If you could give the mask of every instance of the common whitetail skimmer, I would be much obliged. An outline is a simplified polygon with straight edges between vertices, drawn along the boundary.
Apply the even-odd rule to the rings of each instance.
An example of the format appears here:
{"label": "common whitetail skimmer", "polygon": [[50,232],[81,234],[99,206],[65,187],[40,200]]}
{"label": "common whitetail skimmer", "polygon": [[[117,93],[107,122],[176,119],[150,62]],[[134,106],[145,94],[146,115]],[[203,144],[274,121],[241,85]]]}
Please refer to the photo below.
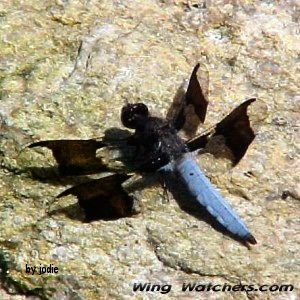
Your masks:
{"label": "common whitetail skimmer", "polygon": [[[242,103],[221,121],[209,132],[203,135],[196,136],[186,141],[177,134],[181,130],[185,130],[189,136],[194,135],[199,124],[205,121],[208,102],[202,90],[197,77],[197,72],[199,68],[199,63],[193,69],[186,92],[179,100],[171,106],[166,118],[160,118],[151,116],[147,107],[144,103],[126,103],[121,110],[121,121],[125,127],[136,130],[127,138],[127,143],[135,148],[135,157],[139,163],[135,171],[142,173],[160,172],[158,173],[171,172],[177,174],[181,181],[188,191],[191,197],[199,204],[223,227],[230,233],[245,243],[257,244],[255,239],[245,224],[210,182],[200,169],[193,157],[199,149],[204,149],[210,140],[218,136],[223,136],[227,148],[231,149],[233,166],[237,164],[244,155],[248,147],[253,140],[255,135],[251,127],[247,113],[248,106],[257,99],[252,98]],[[80,206],[84,209],[87,221],[109,217],[119,218],[131,216],[133,212],[133,198],[124,190],[122,183],[132,176],[125,172],[115,172],[107,176],[80,184],[64,191],[57,197],[61,197],[71,194],[77,196]],[[45,147],[51,149],[58,164],[59,170],[62,175],[70,175],[91,174],[97,172],[109,171],[108,166],[95,154],[97,150],[107,146],[107,142],[103,140],[89,139],[91,140],[51,140],[32,143],[29,147]],[[189,116],[186,111],[194,115]]]}

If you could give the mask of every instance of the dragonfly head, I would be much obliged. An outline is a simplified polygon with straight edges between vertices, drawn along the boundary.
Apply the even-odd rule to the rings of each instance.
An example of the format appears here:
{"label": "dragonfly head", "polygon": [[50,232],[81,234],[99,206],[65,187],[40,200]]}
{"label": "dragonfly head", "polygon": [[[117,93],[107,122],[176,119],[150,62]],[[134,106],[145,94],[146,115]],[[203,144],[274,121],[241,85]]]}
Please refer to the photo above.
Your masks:
{"label": "dragonfly head", "polygon": [[142,126],[149,115],[149,113],[148,109],[146,105],[142,103],[137,103],[133,104],[127,103],[122,107],[121,116],[121,120],[123,125],[128,128],[136,129]]}

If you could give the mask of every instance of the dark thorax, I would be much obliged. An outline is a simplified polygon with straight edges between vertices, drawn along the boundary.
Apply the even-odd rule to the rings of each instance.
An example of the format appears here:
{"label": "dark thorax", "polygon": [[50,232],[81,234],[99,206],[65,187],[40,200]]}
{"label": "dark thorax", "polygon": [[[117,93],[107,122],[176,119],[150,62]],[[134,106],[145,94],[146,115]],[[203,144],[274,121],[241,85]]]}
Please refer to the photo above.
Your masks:
{"label": "dark thorax", "polygon": [[187,152],[187,148],[184,142],[177,134],[177,132],[170,122],[164,119],[150,116],[146,105],[141,103],[137,103],[135,104],[126,104],[122,109],[121,117],[123,125],[129,128],[135,129],[135,133],[131,138],[130,142],[137,146],[137,158],[140,162],[140,169],[145,172],[154,171],[170,162],[179,158],[183,153]]}

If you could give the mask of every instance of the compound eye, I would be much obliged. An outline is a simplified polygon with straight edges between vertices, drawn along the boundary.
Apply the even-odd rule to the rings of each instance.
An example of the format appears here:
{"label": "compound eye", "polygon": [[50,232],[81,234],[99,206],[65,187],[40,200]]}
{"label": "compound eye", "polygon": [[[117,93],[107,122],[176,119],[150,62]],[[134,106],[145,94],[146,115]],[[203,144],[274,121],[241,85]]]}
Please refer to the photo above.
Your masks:
{"label": "compound eye", "polygon": [[135,129],[142,124],[146,117],[147,118],[149,114],[148,109],[146,105],[142,103],[137,103],[135,104],[127,104],[122,108],[121,115],[121,120],[124,126],[130,128]]}
{"label": "compound eye", "polygon": [[142,116],[147,117],[149,112],[148,113],[148,109],[146,105],[142,103],[138,103],[134,104],[132,109],[135,114],[138,115]]}

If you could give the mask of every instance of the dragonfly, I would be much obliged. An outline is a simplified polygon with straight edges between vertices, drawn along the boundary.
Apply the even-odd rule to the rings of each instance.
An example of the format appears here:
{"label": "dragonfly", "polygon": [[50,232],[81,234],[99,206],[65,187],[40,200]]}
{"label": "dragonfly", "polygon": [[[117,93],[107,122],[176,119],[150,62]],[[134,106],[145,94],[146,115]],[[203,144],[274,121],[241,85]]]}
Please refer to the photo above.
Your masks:
{"label": "dragonfly", "polygon": [[[256,240],[244,222],[205,175],[195,160],[197,153],[203,151],[212,139],[222,136],[226,147],[231,151],[231,158],[233,167],[242,159],[255,136],[249,120],[248,108],[256,99],[252,98],[245,101],[237,107],[205,134],[195,135],[199,125],[204,123],[208,105],[207,94],[200,85],[197,74],[201,64],[197,63],[191,74],[186,91],[179,95],[172,104],[165,118],[152,116],[146,104],[142,103],[125,103],[121,110],[121,122],[127,129],[134,130],[126,139],[126,145],[133,147],[134,171],[141,174],[158,173],[162,174],[169,173],[176,174],[191,198],[224,228],[232,235],[247,244],[257,244]],[[123,183],[133,176],[131,172],[111,170],[101,157],[97,156],[97,150],[108,146],[109,142],[104,139],[90,139],[88,140],[50,140],[34,142],[29,147],[45,147],[51,150],[58,164],[58,168],[61,175],[79,175],[113,171],[109,175],[74,186],[59,194],[58,198],[68,195],[77,196],[80,207],[84,210],[87,222],[97,219],[117,219],[134,215],[133,198],[123,187]],[[179,131],[184,131],[189,138],[185,139],[180,136]]]}

